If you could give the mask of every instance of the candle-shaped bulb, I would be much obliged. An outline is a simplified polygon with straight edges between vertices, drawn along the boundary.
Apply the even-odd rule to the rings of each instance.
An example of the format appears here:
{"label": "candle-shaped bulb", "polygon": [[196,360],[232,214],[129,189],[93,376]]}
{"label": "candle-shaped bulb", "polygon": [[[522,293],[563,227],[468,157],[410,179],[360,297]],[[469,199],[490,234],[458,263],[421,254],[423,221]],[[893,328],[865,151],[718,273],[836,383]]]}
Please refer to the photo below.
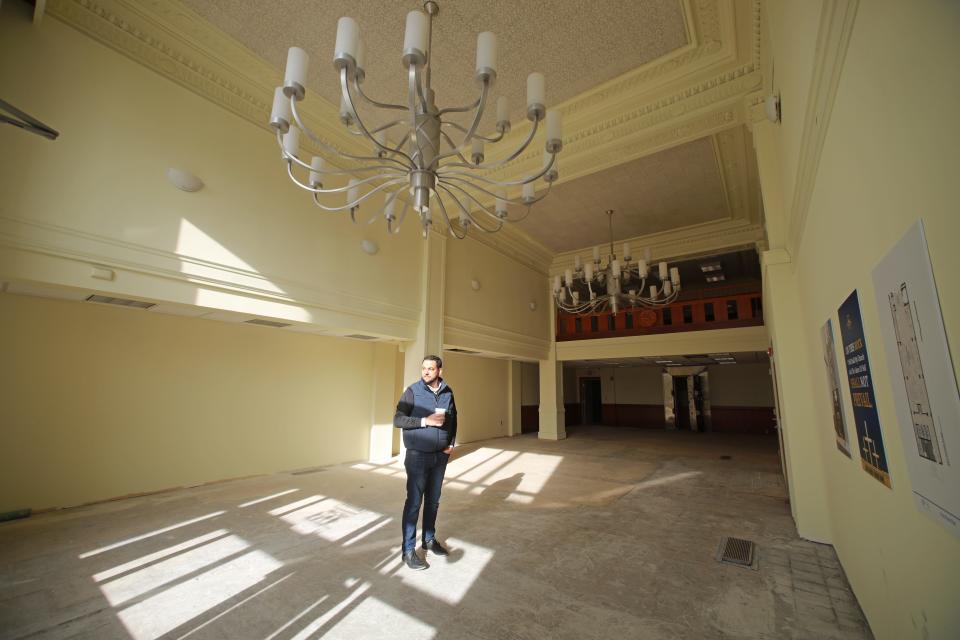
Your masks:
{"label": "candle-shaped bulb", "polygon": [[476,165],[481,164],[484,160],[484,140],[475,136],[471,143],[471,161]]}
{"label": "candle-shaped bulb", "polygon": [[505,190],[500,190],[497,194],[495,209],[496,216],[502,219],[506,218],[508,211],[507,195]]}
{"label": "candle-shaped bulb", "polygon": [[645,278],[647,276],[648,268],[647,261],[641,258],[638,262],[638,274],[641,279]]}
{"label": "candle-shaped bulb", "polygon": [[611,263],[612,272],[614,278],[619,278],[621,274],[620,261],[614,258]]}
{"label": "candle-shaped bulb", "polygon": [[593,263],[587,263],[584,267],[584,271],[585,279],[588,281],[592,280],[594,274],[593,267]]}
{"label": "candle-shaped bulb", "polygon": [[658,294],[657,287],[654,285],[650,285],[649,289],[650,295],[649,294],[650,299],[655,300],[658,298]]}
{"label": "candle-shaped bulb", "polygon": [[348,183],[348,189],[346,199],[347,205],[351,204],[355,202],[359,199],[359,179],[351,179]]}
{"label": "candle-shaped bulb", "polygon": [[659,275],[660,281],[666,281],[669,276],[668,264],[665,262],[661,262],[658,265]]}
{"label": "candle-shaped bulb", "polygon": [[561,276],[557,274],[554,278],[553,289],[554,287],[554,292],[556,292],[560,291],[561,287]]}
{"label": "candle-shaped bulb", "polygon": [[528,119],[534,121],[538,121],[545,116],[545,79],[542,73],[534,72],[528,75],[527,84],[527,105]]}
{"label": "candle-shaped bulb", "polygon": [[592,253],[594,262],[599,262],[600,258],[600,250],[599,246],[595,246],[594,248],[593,246]]}
{"label": "candle-shaped bulb", "polygon": [[533,181],[524,183],[523,187],[522,196],[523,201],[528,204],[532,203],[535,199],[535,187]]}
{"label": "candle-shaped bulb", "polygon": [[325,162],[323,158],[318,156],[313,156],[311,162],[311,171],[309,175],[309,183],[312,188],[322,188],[323,174],[325,167]]}
{"label": "candle-shaped bulb", "polygon": [[500,96],[497,101],[496,108],[496,119],[497,123],[509,123],[509,102],[507,96]]}
{"label": "candle-shaped bulb", "polygon": [[407,13],[405,36],[403,50],[404,61],[408,63],[423,64],[426,60],[429,31],[429,18],[424,12],[417,10]]}
{"label": "candle-shaped bulb", "polygon": [[476,67],[476,77],[481,80],[492,79],[496,78],[497,62],[497,39],[495,34],[491,32],[480,32],[477,38]]}
{"label": "candle-shaped bulb", "polygon": [[674,286],[680,285],[680,275],[678,267],[671,267],[670,270],[670,279]]}
{"label": "candle-shaped bulb", "polygon": [[288,51],[284,80],[284,92],[288,98],[292,96],[299,100],[304,99],[308,62],[308,54],[302,48],[296,47],[291,47]]}
{"label": "candle-shaped bulb", "polygon": [[564,279],[567,286],[571,286],[573,283],[573,271],[570,269],[566,269],[564,273]]}
{"label": "candle-shaped bulb", "polygon": [[283,135],[283,149],[286,157],[291,158],[298,156],[300,130],[294,127],[289,129],[287,133]]}
{"label": "candle-shaped bulb", "polygon": [[576,270],[580,270],[581,266],[581,259],[579,255],[574,256],[574,269]]}
{"label": "candle-shaped bulb", "polygon": [[334,61],[334,67],[339,69],[356,63],[358,52],[360,37],[359,24],[352,18],[345,16],[338,19],[335,44]]}
{"label": "candle-shaped bulb", "polygon": [[623,242],[623,259],[628,262],[631,258],[631,251],[629,242]]}
{"label": "candle-shaped bulb", "polygon": [[559,152],[562,147],[562,120],[560,112],[554,109],[546,111],[546,149],[553,153]]}
{"label": "candle-shaped bulb", "polygon": [[663,283],[663,291],[665,296],[668,296],[672,294],[672,286],[671,282],[668,280]]}
{"label": "candle-shaped bulb", "polygon": [[274,93],[274,97],[269,124],[276,131],[283,133],[287,132],[291,118],[291,114],[289,100],[285,93],[283,87],[277,87]]}
{"label": "candle-shaped bulb", "polygon": [[384,211],[384,216],[387,220],[391,220],[395,219],[395,214],[396,198],[393,194],[387,193],[385,194]]}

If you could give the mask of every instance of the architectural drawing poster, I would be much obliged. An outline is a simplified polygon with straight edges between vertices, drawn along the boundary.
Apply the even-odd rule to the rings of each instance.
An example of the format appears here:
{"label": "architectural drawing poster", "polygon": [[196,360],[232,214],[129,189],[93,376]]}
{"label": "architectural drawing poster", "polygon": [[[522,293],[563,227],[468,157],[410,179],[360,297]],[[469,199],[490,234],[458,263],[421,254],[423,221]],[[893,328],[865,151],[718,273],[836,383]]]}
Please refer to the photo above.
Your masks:
{"label": "architectural drawing poster", "polygon": [[851,457],[840,388],[840,379],[837,364],[833,329],[831,320],[829,318],[821,328],[821,340],[827,380],[830,394],[833,422],[835,433],[836,444],[839,450],[847,456]]}
{"label": "architectural drawing poster", "polygon": [[895,404],[913,493],[919,508],[960,538],[960,432],[960,395],[951,358],[922,224],[919,220],[877,265],[873,272],[873,281]]}
{"label": "architectural drawing poster", "polygon": [[867,350],[857,292],[855,290],[839,308],[838,314],[849,389],[858,439],[858,447],[863,469],[888,488],[892,487],[875,398],[874,387]]}

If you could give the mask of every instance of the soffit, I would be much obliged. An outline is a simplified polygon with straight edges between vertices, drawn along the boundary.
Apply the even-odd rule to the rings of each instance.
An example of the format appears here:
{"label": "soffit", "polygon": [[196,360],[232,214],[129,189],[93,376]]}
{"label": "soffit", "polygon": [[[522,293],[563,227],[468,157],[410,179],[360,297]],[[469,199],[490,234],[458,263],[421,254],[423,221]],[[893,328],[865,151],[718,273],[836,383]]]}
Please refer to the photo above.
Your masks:
{"label": "soffit", "polygon": [[660,368],[668,368],[674,366],[720,366],[717,359],[734,358],[735,364],[753,364],[769,362],[769,358],[765,352],[732,352],[728,353],[694,354],[682,354],[651,357],[617,358],[598,360],[564,361],[563,366],[567,369],[574,369],[608,367],[643,367],[654,366]]}
{"label": "soffit", "polygon": [[[434,18],[432,81],[439,107],[468,104],[478,98],[478,86],[473,77],[477,33],[490,30],[497,35],[499,54],[498,76],[493,96],[507,95],[515,122],[525,114],[527,74],[537,70],[546,76],[548,106],[559,104],[603,82],[666,55],[689,43],[684,11],[680,0],[606,0],[602,3],[495,0],[439,0],[440,14]],[[289,46],[303,47],[310,55],[309,89],[337,108],[340,98],[338,79],[332,63],[338,17],[350,16],[358,22],[367,53],[365,92],[380,101],[406,104],[406,76],[400,63],[407,12],[423,8],[419,0],[330,0],[320,3],[310,0],[280,0],[266,5],[248,0],[185,0],[185,5],[279,70],[284,68]],[[494,110],[490,110],[481,130],[492,131]]]}

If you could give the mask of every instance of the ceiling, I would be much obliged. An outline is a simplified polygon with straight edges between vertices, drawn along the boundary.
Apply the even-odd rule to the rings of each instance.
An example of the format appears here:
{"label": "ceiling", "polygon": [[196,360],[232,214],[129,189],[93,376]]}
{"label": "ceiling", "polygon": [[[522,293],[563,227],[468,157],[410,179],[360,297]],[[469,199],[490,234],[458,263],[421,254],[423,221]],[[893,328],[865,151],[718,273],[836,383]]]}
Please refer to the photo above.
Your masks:
{"label": "ceiling", "polygon": [[[526,220],[502,233],[473,235],[539,271],[555,272],[573,260],[570,252],[610,241],[605,209],[615,209],[613,238],[652,247],[654,259],[678,259],[762,244],[765,236],[750,126],[763,114],[764,83],[760,61],[761,0],[608,0],[604,2],[511,0],[441,0],[434,30],[432,76],[440,107],[470,103],[479,95],[473,75],[477,32],[489,30],[498,36],[499,69],[492,97],[508,96],[514,129],[500,145],[487,145],[487,161],[502,159],[524,137],[529,123],[524,120],[526,74],[539,70],[547,78],[547,107],[559,110],[564,121],[559,181]],[[268,4],[246,0],[154,0],[140,4],[117,3],[102,21],[94,8],[57,2],[48,10],[142,63],[265,129],[274,88],[282,75],[288,46],[303,46],[311,56],[307,99],[301,111],[310,127],[336,147],[359,152],[364,148],[337,120],[338,88],[331,61],[339,16],[355,17],[367,48],[365,92],[381,102],[405,102],[405,82],[400,60],[406,12],[422,7],[418,0],[280,0]],[[543,165],[542,139],[538,137],[528,150],[486,175],[493,180],[512,180],[539,172]],[[478,130],[491,133],[493,107]],[[310,141],[300,140],[304,154],[317,151]],[[131,37],[117,38],[117,24]]]}
{"label": "ceiling", "polygon": [[548,199],[532,209],[530,216],[517,226],[555,252],[563,252],[610,242],[610,233],[606,209],[613,209],[613,237],[617,239],[629,238],[697,224],[730,216],[714,147],[710,137],[694,141],[556,186]]}
{"label": "ceiling", "polygon": [[624,367],[649,366],[665,367],[680,366],[719,366],[721,362],[733,364],[745,364],[768,363],[770,358],[763,352],[736,352],[734,353],[687,354],[652,357],[620,358],[597,360],[565,361],[564,368]]}
{"label": "ceiling", "polygon": [[[525,116],[527,74],[538,70],[546,76],[548,104],[557,104],[687,44],[688,40],[681,3],[677,0],[605,0],[600,4],[573,0],[550,2],[526,0],[439,0],[440,14],[434,19],[432,81],[439,107],[470,104],[480,95],[474,76],[477,33],[489,30],[497,35],[499,68],[493,96],[507,95],[514,123]],[[185,0],[186,5],[278,69],[284,69],[288,47],[298,46],[306,50],[310,56],[309,89],[338,108],[340,99],[338,79],[332,63],[338,19],[345,15],[357,20],[366,49],[367,75],[363,91],[378,101],[406,104],[406,78],[401,64],[406,14],[423,6],[418,0],[278,0],[270,3],[267,11],[263,3],[246,0]],[[493,131],[495,110],[490,110],[481,130]]]}

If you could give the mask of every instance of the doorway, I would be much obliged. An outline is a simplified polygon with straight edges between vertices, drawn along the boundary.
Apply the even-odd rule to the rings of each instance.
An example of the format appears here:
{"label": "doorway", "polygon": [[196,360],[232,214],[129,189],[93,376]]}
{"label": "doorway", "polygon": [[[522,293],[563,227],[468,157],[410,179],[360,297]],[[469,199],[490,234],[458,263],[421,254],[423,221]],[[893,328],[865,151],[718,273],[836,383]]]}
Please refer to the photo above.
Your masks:
{"label": "doorway", "polygon": [[673,383],[676,423],[678,429],[690,430],[690,412],[688,390],[688,376],[673,376]]}
{"label": "doorway", "polygon": [[602,424],[602,418],[601,381],[599,377],[580,377],[581,421],[582,424]]}

